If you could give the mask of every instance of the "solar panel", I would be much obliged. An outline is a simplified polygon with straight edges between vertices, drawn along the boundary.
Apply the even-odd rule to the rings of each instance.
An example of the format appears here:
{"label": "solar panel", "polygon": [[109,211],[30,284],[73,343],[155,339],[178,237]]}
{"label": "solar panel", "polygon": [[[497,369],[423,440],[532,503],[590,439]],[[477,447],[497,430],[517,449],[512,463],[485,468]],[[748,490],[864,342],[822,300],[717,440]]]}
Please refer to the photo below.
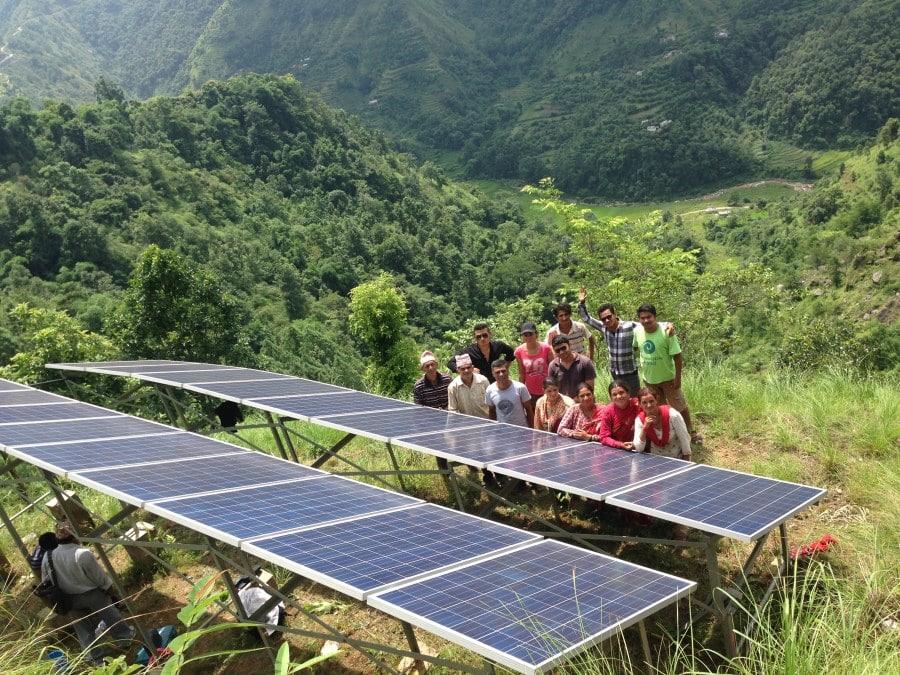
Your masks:
{"label": "solar panel", "polygon": [[84,420],[71,420],[56,422],[41,422],[25,425],[9,425],[2,427],[0,434],[0,443],[8,448],[74,441],[82,441],[95,439],[171,433],[173,428],[143,420],[111,412],[107,417]]}
{"label": "solar panel", "polygon": [[496,423],[483,419],[420,406],[410,406],[402,410],[342,415],[324,415],[315,419],[316,423],[354,433],[358,433],[383,442],[401,437],[427,433],[439,429],[460,429],[472,426],[494,426]]}
{"label": "solar panel", "polygon": [[697,584],[600,554],[552,541],[541,542],[395,589],[368,596],[370,605],[470,649],[491,660],[524,673],[543,673],[573,653],[601,641],[692,592]]}
{"label": "solar panel", "polygon": [[482,420],[483,424],[474,428],[445,430],[402,439],[395,442],[400,445],[455,461],[482,468],[491,463],[559,448],[581,446],[584,442],[536,430],[505,424],[496,424]]}
{"label": "solar panel", "polygon": [[117,375],[127,374],[130,370],[144,370],[154,366],[177,365],[193,365],[189,363],[162,359],[160,360],[123,360],[117,361],[95,362],[51,363],[45,365],[47,369],[52,369],[110,374]]}
{"label": "solar panel", "polygon": [[31,390],[27,386],[12,382],[8,380],[0,379],[0,392],[20,391],[25,390]]}
{"label": "solar panel", "polygon": [[599,501],[604,499],[611,493],[674,473],[697,467],[692,463],[677,459],[644,453],[637,453],[592,443],[578,445],[489,465],[488,468],[492,471]]}
{"label": "solar panel", "polygon": [[254,399],[253,406],[279,414],[306,420],[324,415],[352,414],[409,408],[412,404],[398,400],[350,390],[344,390],[339,393],[318,396],[312,395]]}
{"label": "solar panel", "polygon": [[234,370],[238,367],[232,366],[197,363],[172,362],[152,365],[138,365],[118,366],[111,369],[112,371],[120,373],[125,373],[131,376],[136,376],[148,374],[153,374],[158,375],[171,372],[195,372],[204,373],[228,370]]}
{"label": "solar panel", "polygon": [[12,390],[0,392],[0,405],[4,406],[11,405],[38,404],[61,402],[65,402],[70,403],[72,400],[47,392],[30,389],[24,389],[22,390]]}
{"label": "solar panel", "polygon": [[663,478],[657,481],[613,495],[606,501],[624,508],[747,542],[753,541],[823,497],[826,490],[704,465],[698,465],[692,470]]}
{"label": "solar panel", "polygon": [[[180,497],[219,490],[238,489],[252,486],[329,475],[324,472],[257,452],[241,449],[222,442],[217,442],[220,452],[233,452],[210,457],[163,462],[147,458],[148,464],[74,472],[70,477],[93,488],[139,506],[148,501]],[[174,444],[177,439],[169,437]]]}
{"label": "solar panel", "polygon": [[58,401],[20,405],[0,405],[0,425],[15,424],[24,424],[41,421],[61,421],[109,415],[111,411],[87,404],[69,401],[62,399]]}
{"label": "solar panel", "polygon": [[216,383],[205,383],[201,386],[193,385],[187,385],[187,389],[204,392],[212,392],[222,397],[244,402],[255,406],[254,400],[282,396],[323,394],[347,392],[351,390],[336,386],[298,378],[287,378],[256,381],[252,382]]}
{"label": "solar panel", "polygon": [[540,540],[541,536],[429,503],[399,510],[242,544],[242,549],[268,560],[305,577],[328,585],[361,601],[369,593],[393,584],[494,553],[500,550]]}
{"label": "solar panel", "polygon": [[[10,454],[57,473],[63,474],[100,468],[106,468],[195,457],[220,455],[229,451],[244,453],[244,449],[192,433],[167,428],[166,433],[132,438],[120,437],[103,440],[86,440],[56,444],[37,445],[21,449],[10,449]],[[0,443],[4,443],[3,433],[0,431]],[[176,482],[170,473],[169,480]]]}
{"label": "solar panel", "polygon": [[328,522],[404,507],[422,501],[410,497],[328,474],[324,477],[301,480],[290,483],[263,486],[173,500],[147,503],[145,509],[236,546],[244,539],[255,538]]}
{"label": "solar panel", "polygon": [[140,373],[140,378],[144,380],[175,385],[195,384],[243,381],[252,382],[268,380],[283,380],[289,377],[284,375],[263,371],[245,368],[220,368],[205,370],[182,370],[158,373],[144,372]]}

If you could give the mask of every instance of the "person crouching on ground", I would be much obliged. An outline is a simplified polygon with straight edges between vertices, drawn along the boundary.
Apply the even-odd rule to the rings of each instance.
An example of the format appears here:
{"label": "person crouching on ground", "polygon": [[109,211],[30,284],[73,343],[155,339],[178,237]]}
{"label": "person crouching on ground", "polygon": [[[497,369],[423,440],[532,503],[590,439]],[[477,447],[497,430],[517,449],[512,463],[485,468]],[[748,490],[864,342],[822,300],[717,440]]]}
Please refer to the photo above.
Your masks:
{"label": "person crouching on ground", "polygon": [[91,551],[79,546],[79,542],[71,526],[65,522],[59,522],[56,529],[57,548],[47,553],[42,562],[42,580],[48,580],[51,575],[51,555],[54,573],[52,577],[61,590],[71,597],[72,606],[69,615],[76,620],[74,626],[81,647],[89,652],[89,658],[96,665],[101,665],[105,649],[95,641],[95,633],[100,621],[104,622],[109,632],[119,646],[126,647],[136,631],[125,623],[124,618],[114,604],[114,587],[111,579]]}
{"label": "person crouching on ground", "polygon": [[574,405],[574,401],[570,398],[561,394],[559,390],[559,383],[553,378],[548,376],[543,379],[543,396],[539,398],[535,406],[534,428],[553,433],[557,431],[562,419],[567,411]]}

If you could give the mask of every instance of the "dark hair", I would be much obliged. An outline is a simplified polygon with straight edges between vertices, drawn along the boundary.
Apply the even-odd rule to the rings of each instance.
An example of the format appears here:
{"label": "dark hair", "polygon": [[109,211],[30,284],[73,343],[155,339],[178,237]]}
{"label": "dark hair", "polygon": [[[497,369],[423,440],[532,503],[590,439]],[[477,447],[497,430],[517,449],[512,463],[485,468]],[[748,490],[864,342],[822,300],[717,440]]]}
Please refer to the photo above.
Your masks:
{"label": "dark hair", "polygon": [[655,317],[657,313],[655,306],[652,304],[647,303],[641,305],[637,310],[638,315],[645,312],[650,313]]}
{"label": "dark hair", "polygon": [[593,396],[594,392],[594,387],[586,382],[581,382],[576,386],[574,390],[577,395],[582,389],[587,389]]}
{"label": "dark hair", "polygon": [[608,386],[608,393],[611,397],[612,390],[616,388],[622,388],[630,394],[630,390],[628,386],[624,381],[620,380],[613,380]]}
{"label": "dark hair", "polygon": [[558,334],[553,338],[552,343],[552,347],[555,347],[561,344],[569,344],[569,340],[568,336],[562,334]]}
{"label": "dark hair", "polygon": [[597,311],[598,317],[604,311],[608,309],[615,315],[615,310],[613,305],[609,303],[604,303],[598,307]]}
{"label": "dark hair", "polygon": [[473,329],[473,333],[480,330],[485,329],[491,330],[490,329],[489,324],[485,322],[478,322],[480,323],[476,323]]}
{"label": "dark hair", "polygon": [[572,309],[571,304],[567,303],[568,302],[564,302],[559,304],[554,308],[553,313],[555,318],[560,312],[566,313],[572,315]]}
{"label": "dark hair", "polygon": [[652,395],[656,400],[658,402],[661,396],[659,390],[656,386],[649,385],[639,389],[637,393],[637,397],[639,401],[646,395]]}
{"label": "dark hair", "polygon": [[554,386],[559,388],[560,384],[558,380],[552,376],[548,376],[543,379],[542,385],[545,390],[548,386]]}
{"label": "dark hair", "polygon": [[58,547],[58,540],[54,532],[45,532],[39,536],[38,543],[41,549],[45,551],[54,550]]}
{"label": "dark hair", "polygon": [[508,367],[508,362],[504,359],[500,358],[495,360],[491,363],[491,368],[492,370],[499,367]]}

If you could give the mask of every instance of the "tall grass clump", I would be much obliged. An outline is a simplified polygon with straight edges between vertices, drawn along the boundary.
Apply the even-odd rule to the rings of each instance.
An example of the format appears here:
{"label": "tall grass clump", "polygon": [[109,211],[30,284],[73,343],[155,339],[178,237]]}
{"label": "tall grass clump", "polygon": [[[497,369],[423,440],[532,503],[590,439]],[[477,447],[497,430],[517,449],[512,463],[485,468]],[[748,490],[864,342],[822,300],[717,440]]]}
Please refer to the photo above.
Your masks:
{"label": "tall grass clump", "polygon": [[[900,630],[895,622],[900,618],[900,583],[890,561],[872,558],[868,569],[858,570],[849,578],[842,578],[828,562],[815,560],[795,568],[788,581],[763,610],[762,619],[748,639],[747,653],[729,662],[728,670],[739,674],[780,673],[787,675],[817,675],[824,673],[880,674],[897,671],[897,659],[900,652]],[[741,608],[747,618],[756,614],[758,608],[748,605]]]}

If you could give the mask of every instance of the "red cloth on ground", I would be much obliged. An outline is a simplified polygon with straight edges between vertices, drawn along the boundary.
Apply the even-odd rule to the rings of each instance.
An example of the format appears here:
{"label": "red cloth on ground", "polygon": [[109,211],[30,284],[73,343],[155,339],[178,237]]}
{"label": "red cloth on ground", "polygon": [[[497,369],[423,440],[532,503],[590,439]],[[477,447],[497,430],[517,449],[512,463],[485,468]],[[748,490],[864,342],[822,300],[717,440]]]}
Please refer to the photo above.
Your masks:
{"label": "red cloth on ground", "polygon": [[818,553],[828,551],[832,544],[837,544],[838,542],[832,535],[827,534],[818,540],[804,546],[791,548],[790,556],[791,560],[795,560],[799,557],[811,557]]}

